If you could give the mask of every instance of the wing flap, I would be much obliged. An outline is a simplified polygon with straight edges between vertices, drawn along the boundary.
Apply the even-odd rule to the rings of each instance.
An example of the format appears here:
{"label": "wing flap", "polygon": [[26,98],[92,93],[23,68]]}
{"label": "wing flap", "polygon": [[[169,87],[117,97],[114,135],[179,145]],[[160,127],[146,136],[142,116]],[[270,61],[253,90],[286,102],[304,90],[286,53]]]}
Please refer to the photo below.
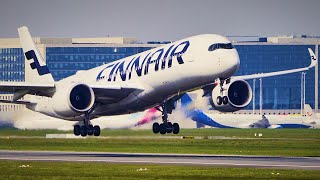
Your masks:
{"label": "wing flap", "polygon": [[19,97],[20,95],[20,98],[24,96],[26,94],[30,94],[44,96],[48,96],[50,97],[55,90],[55,87],[53,83],[49,83],[45,84],[44,83],[38,84],[23,82],[0,82],[0,91],[8,92],[17,93],[15,99]]}
{"label": "wing flap", "polygon": [[18,100],[20,101],[14,101],[14,102],[10,100],[0,100],[0,103],[4,103],[15,104],[35,104],[32,102],[28,101],[24,101]]}

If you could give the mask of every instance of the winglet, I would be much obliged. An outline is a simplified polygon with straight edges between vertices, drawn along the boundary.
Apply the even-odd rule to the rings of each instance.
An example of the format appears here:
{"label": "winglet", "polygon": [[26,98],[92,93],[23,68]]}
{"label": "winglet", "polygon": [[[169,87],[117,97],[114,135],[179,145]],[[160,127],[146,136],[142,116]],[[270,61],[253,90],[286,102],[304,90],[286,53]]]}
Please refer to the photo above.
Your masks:
{"label": "winglet", "polygon": [[311,63],[309,67],[307,68],[311,68],[317,65],[318,61],[315,54],[311,49],[312,48],[308,48],[309,53],[310,55]]}
{"label": "winglet", "polygon": [[44,60],[40,53],[39,49],[36,46],[33,40],[27,27],[23,25],[23,27],[18,28],[19,38],[20,36],[20,41],[25,57],[25,80],[26,82],[35,83],[54,83],[53,77],[52,76],[47,66],[46,65]]}

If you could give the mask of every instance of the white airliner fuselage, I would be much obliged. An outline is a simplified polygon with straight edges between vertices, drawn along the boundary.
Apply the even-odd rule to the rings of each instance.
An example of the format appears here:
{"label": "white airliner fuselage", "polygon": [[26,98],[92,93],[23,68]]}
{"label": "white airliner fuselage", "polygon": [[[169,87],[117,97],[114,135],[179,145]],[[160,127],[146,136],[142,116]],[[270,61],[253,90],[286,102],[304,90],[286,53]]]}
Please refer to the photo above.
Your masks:
{"label": "white airliner fuselage", "polygon": [[[229,49],[218,49],[214,51],[208,51],[209,46],[216,43],[229,44],[230,41],[219,35],[207,34],[192,37],[185,39],[153,49],[101,66],[71,76],[56,83],[57,87],[64,91],[76,83],[84,83],[96,86],[107,87],[130,87],[134,86],[139,88],[126,96],[120,102],[109,103],[107,100],[96,108],[92,114],[94,116],[116,115],[137,112],[160,104],[172,96],[187,91],[200,88],[204,85],[212,83],[216,78],[229,78],[238,68],[240,63],[238,53],[235,48]],[[62,117],[54,111],[48,102],[51,98],[45,98],[37,103],[34,110],[51,116],[70,119],[74,118],[73,116],[67,117]]]}
{"label": "white airliner fuselage", "polygon": [[[84,126],[74,125],[74,135],[100,135],[100,127],[91,125],[90,120],[101,116],[116,115],[138,112],[153,107],[162,112],[163,123],[153,125],[153,132],[163,134],[172,132],[175,134],[179,133],[180,128],[178,123],[172,123],[168,121],[168,116],[175,107],[175,103],[185,92],[203,88],[204,96],[209,97],[211,105],[218,111],[231,112],[239,110],[247,106],[252,101],[252,91],[250,86],[245,80],[279,75],[305,71],[317,65],[317,60],[312,50],[308,49],[310,54],[311,62],[310,66],[302,68],[266,73],[231,77],[239,67],[240,63],[238,52],[227,38],[213,34],[207,34],[190,37],[122,59],[85,71],[80,72],[65,79],[55,82],[39,51],[33,41],[27,27],[22,27],[18,29],[21,44],[25,56],[26,82],[0,82],[0,91],[14,92],[12,101],[6,100],[0,100],[0,102],[25,104],[28,109],[62,119],[83,121]],[[33,97],[28,101],[18,100],[26,95]]]}

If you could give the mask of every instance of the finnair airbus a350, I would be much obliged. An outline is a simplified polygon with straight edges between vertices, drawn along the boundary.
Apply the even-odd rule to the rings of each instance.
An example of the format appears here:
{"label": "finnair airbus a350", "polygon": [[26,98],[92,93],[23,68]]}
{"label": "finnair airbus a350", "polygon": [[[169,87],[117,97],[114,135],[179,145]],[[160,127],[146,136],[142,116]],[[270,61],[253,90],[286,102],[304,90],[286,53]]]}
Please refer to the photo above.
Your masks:
{"label": "finnair airbus a350", "polygon": [[[74,135],[100,135],[100,127],[91,125],[90,120],[97,117],[132,113],[155,107],[162,112],[163,123],[153,123],[153,133],[179,133],[179,124],[168,122],[168,116],[175,107],[175,102],[186,92],[202,88],[205,96],[209,94],[210,99],[215,109],[224,112],[230,112],[239,110],[247,106],[252,99],[252,91],[250,86],[245,80],[305,71],[315,66],[317,61],[312,50],[308,48],[311,58],[311,63],[308,67],[262,74],[258,74],[243,76],[232,76],[239,67],[240,63],[238,52],[227,38],[213,34],[205,34],[187,38],[122,59],[76,74],[56,82],[53,79],[51,74],[33,41],[27,27],[18,28],[21,45],[25,56],[26,79],[33,79],[26,82],[0,82],[0,91],[14,92],[12,101],[2,100],[0,102],[25,104],[28,109],[58,118],[83,122],[82,126],[74,125]],[[18,100],[28,94],[32,97],[29,101]]]}

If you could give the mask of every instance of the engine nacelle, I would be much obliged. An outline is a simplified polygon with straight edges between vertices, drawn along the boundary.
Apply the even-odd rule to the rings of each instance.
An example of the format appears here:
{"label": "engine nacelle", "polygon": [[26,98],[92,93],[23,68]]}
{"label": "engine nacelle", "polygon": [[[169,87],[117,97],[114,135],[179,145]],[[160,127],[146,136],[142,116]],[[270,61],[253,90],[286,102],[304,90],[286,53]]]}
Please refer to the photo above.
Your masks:
{"label": "engine nacelle", "polygon": [[90,109],[91,109],[94,104],[95,100],[94,92],[93,92],[92,88],[85,84],[81,83],[74,83],[66,86],[58,87],[57,87],[56,91],[53,97],[52,98],[53,105],[52,106],[53,111],[57,114],[64,117],[72,117],[77,116],[83,114]]}
{"label": "engine nacelle", "polygon": [[246,107],[251,102],[252,98],[252,90],[250,86],[246,81],[242,80],[238,80],[232,81],[232,80],[229,82],[223,85],[223,90],[222,92],[220,86],[216,86],[212,91],[211,97],[210,99],[210,103],[214,109],[219,111],[222,112],[232,112],[240,110]]}

